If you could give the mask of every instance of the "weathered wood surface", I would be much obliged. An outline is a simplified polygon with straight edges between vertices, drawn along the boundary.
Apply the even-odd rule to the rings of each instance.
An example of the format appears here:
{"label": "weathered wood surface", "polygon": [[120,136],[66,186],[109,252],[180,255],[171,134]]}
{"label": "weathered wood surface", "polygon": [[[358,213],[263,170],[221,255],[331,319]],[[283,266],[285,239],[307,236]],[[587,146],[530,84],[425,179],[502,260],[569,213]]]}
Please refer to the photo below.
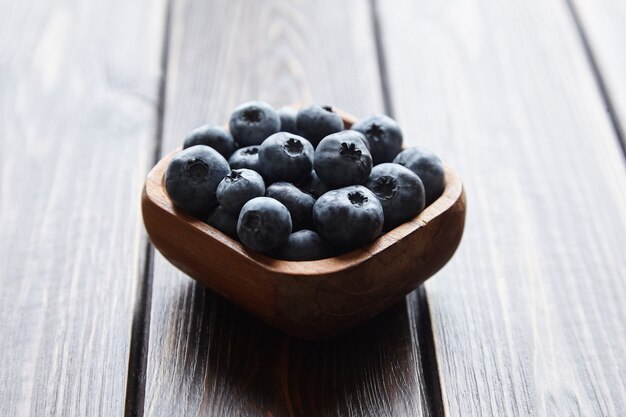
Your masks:
{"label": "weathered wood surface", "polygon": [[626,175],[624,161],[571,15],[564,2],[479,0],[414,2],[406,0],[380,9],[384,49],[387,56],[393,106],[410,139],[433,148],[462,174],[468,195],[468,216],[464,240],[448,268],[426,285],[431,314],[445,411],[448,416],[626,416],[626,310],[622,307],[626,296]]}
{"label": "weathered wood surface", "polygon": [[602,86],[609,100],[608,111],[614,112],[614,121],[626,150],[626,49],[625,45],[626,35],[626,3],[622,0],[568,0],[588,43],[591,54],[601,75]]}
{"label": "weathered wood surface", "polygon": [[0,4],[0,184],[0,416],[72,416],[123,415],[134,298],[140,266],[142,226],[138,208],[142,183],[150,163],[155,123],[164,7],[161,1],[108,1],[104,2],[3,0]]}
{"label": "weathered wood surface", "polygon": [[[306,344],[283,336],[196,284],[157,255],[155,261],[145,404],[145,416],[208,416],[259,415],[278,416],[297,415],[344,416],[427,415],[415,326],[403,302],[374,322],[341,338],[317,344]],[[344,2],[326,1],[314,2],[274,1],[243,1],[234,3],[229,1],[186,0],[174,2],[165,112],[163,154],[179,145],[189,130],[208,121],[224,123],[234,107],[242,101],[259,98],[276,105],[305,101],[329,103],[359,115],[383,110],[369,3],[357,0]]]}

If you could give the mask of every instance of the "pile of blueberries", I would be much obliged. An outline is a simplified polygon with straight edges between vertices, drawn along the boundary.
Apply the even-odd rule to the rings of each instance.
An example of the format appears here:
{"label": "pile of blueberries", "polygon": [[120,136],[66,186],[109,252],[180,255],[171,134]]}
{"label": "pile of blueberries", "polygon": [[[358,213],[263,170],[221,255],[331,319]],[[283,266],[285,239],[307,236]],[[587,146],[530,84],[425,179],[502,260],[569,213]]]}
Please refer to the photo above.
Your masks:
{"label": "pile of blueberries", "polygon": [[171,159],[165,175],[166,189],[175,206],[204,221],[257,252],[280,259],[297,261],[321,259],[338,255],[370,243],[383,232],[390,230],[413,218],[442,194],[444,187],[444,171],[440,158],[419,146],[402,150],[403,136],[398,124],[388,116],[377,115],[362,119],[346,131],[342,118],[330,107],[313,105],[300,110],[284,107],[276,111],[268,103],[253,101],[238,106],[230,117],[229,131],[217,125],[204,125],[192,131],[185,139],[183,149]]}

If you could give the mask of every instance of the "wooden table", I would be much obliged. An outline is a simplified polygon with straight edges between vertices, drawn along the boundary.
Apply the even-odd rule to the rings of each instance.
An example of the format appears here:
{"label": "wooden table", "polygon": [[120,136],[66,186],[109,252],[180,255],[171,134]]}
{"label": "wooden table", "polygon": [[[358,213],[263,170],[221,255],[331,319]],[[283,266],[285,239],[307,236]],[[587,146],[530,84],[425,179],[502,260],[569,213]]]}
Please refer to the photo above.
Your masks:
{"label": "wooden table", "polygon": [[[626,183],[624,128],[626,121],[626,2],[619,0],[376,0],[318,1],[240,0],[0,0],[0,416],[625,416],[626,408]],[[179,145],[188,130],[207,121],[223,123],[236,104],[256,97],[277,105],[301,101],[333,104],[360,116],[389,112],[403,125],[407,143],[429,146],[460,172],[468,194],[468,219],[463,243],[448,266],[403,302],[367,324],[339,338],[313,344],[284,337],[178,272],[148,244],[138,208],[143,178],[158,157]]]}

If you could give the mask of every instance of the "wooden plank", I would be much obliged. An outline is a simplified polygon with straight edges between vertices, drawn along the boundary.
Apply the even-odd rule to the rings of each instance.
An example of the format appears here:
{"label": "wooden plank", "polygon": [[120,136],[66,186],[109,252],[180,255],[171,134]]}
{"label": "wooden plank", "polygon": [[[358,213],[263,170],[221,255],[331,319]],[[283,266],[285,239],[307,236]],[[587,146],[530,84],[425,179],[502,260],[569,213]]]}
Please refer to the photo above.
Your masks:
{"label": "wooden plank", "polygon": [[423,400],[424,393],[415,345],[417,341],[412,340],[405,305],[401,303],[357,330],[326,342],[303,342],[282,335],[197,284],[186,282],[174,287],[155,289],[168,298],[168,304],[153,306],[153,323],[160,319],[161,332],[152,326],[146,393],[145,416],[159,416],[176,411],[181,415],[221,416],[240,415],[289,416],[293,415],[358,416],[427,416]]}
{"label": "wooden plank", "polygon": [[625,128],[626,124],[626,80],[624,76],[626,72],[626,53],[624,53],[623,41],[626,37],[626,3],[619,0],[568,0],[575,18],[587,43],[600,78],[600,85],[608,99],[609,105],[607,110],[613,113],[613,122],[621,138],[624,150],[626,148]]}
{"label": "wooden plank", "polygon": [[426,284],[431,313],[445,413],[451,416],[622,416],[626,413],[625,386],[626,313],[624,309],[626,265],[626,174],[623,158],[566,4],[539,0],[503,2],[497,0],[437,1],[414,2],[405,0],[379,10],[394,108],[408,135],[439,153],[464,178],[469,202],[465,237],[456,256],[441,275]]}
{"label": "wooden plank", "polygon": [[[403,303],[368,325],[344,337],[317,344],[304,343],[281,335],[192,281],[174,268],[159,255],[155,260],[145,407],[145,416],[196,415],[226,416],[239,415],[260,415],[275,416],[300,415],[349,416],[426,415],[417,336]],[[262,8],[253,0],[234,3],[226,1],[185,0],[177,2],[173,8],[171,46],[168,74],[163,154],[179,145],[188,130],[208,121],[224,123],[237,103],[259,98],[278,106],[303,101],[329,103],[359,115],[383,110],[369,4],[358,0],[305,2],[265,1]]]}
{"label": "wooden plank", "polygon": [[133,306],[143,248],[139,203],[142,183],[152,157],[159,79],[164,1],[108,2],[2,0],[0,18],[0,270],[0,359],[0,416],[54,416],[123,415]]}

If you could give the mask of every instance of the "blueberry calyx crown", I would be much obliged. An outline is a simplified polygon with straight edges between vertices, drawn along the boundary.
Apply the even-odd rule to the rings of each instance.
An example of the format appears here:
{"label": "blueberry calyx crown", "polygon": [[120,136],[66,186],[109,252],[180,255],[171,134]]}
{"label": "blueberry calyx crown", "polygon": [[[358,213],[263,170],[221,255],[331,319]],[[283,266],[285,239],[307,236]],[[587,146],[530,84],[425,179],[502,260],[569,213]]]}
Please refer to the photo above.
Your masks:
{"label": "blueberry calyx crown", "polygon": [[251,212],[246,213],[242,223],[242,226],[250,230],[255,230],[259,228],[262,223],[262,217],[259,212],[253,211],[249,211]]}
{"label": "blueberry calyx crown", "polygon": [[241,172],[240,172],[236,170],[233,170],[225,177],[234,182],[235,182],[239,180],[242,176]]}
{"label": "blueberry calyx crown", "polygon": [[381,176],[376,182],[372,190],[378,197],[382,199],[389,200],[395,195],[396,191],[396,183],[395,179],[389,176]]}
{"label": "blueberry calyx crown", "polygon": [[384,131],[381,126],[375,123],[374,123],[366,130],[366,134],[370,137],[377,139],[378,139],[383,135]]}
{"label": "blueberry calyx crown", "polygon": [[262,114],[261,110],[256,108],[251,108],[246,110],[242,113],[242,117],[246,122],[253,123],[257,123],[261,121],[263,117]]}
{"label": "blueberry calyx crown", "polygon": [[291,155],[292,156],[297,156],[302,154],[304,147],[304,146],[301,141],[295,138],[289,138],[283,146],[283,147],[287,154]]}
{"label": "blueberry calyx crown", "polygon": [[358,149],[354,143],[349,144],[349,146],[346,142],[342,142],[341,144],[340,155],[350,157],[356,160],[356,159],[360,159],[362,152]]}
{"label": "blueberry calyx crown", "polygon": [[322,106],[322,109],[328,112],[334,113],[334,108],[333,110],[332,106],[324,105],[326,106]]}
{"label": "blueberry calyx crown", "polygon": [[348,198],[350,202],[354,205],[358,207],[362,207],[368,200],[367,196],[360,191],[356,191],[348,193]]}
{"label": "blueberry calyx crown", "polygon": [[209,168],[207,164],[203,161],[198,159],[194,159],[189,161],[187,165],[187,172],[192,181],[196,183],[205,181],[209,172]]}
{"label": "blueberry calyx crown", "polygon": [[242,154],[245,155],[254,155],[259,153],[259,148],[257,147],[250,147],[252,148],[242,150]]}

